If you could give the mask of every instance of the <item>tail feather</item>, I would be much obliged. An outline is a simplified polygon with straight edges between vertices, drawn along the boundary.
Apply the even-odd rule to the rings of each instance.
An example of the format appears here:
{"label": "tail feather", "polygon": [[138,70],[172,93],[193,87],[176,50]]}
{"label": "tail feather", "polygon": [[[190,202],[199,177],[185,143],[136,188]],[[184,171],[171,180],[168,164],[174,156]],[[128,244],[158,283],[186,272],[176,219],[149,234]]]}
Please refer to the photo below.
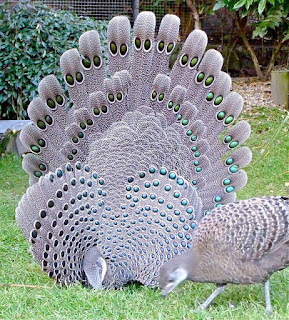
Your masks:
{"label": "tail feather", "polygon": [[74,104],[78,107],[84,107],[86,102],[86,97],[87,91],[85,82],[86,82],[81,63],[81,58],[79,53],[77,49],[70,49],[63,53],[60,59],[60,65],[63,77],[70,97]]}
{"label": "tail feather", "polygon": [[[49,111],[51,116],[53,116],[54,120],[58,125],[59,127],[64,128],[69,124],[70,119],[68,119],[67,114],[66,106],[67,100],[61,87],[58,81],[54,75],[50,75],[43,78],[39,83],[38,88],[39,96],[43,103]],[[32,110],[32,105],[28,110],[30,119],[33,114],[37,113],[37,110]],[[40,106],[42,107],[38,107],[40,111],[44,107]]]}
{"label": "tail feather", "polygon": [[[85,209],[87,213],[91,208],[90,215],[94,209],[95,196],[92,190],[93,183],[92,180],[96,180],[91,172],[89,176],[85,170],[78,169],[67,165],[66,170],[58,169],[55,174],[51,174],[40,178],[39,183],[29,188],[19,204],[16,213],[16,219],[25,236],[31,244],[35,259],[41,263],[44,271],[62,283],[72,283],[81,280],[82,260],[84,254],[88,247],[97,241],[97,238],[92,240],[92,236],[94,233],[92,221],[80,217]],[[85,200],[85,205],[80,205],[81,198]],[[80,242],[85,250],[83,250],[79,247]]]}
{"label": "tail feather", "polygon": [[151,77],[150,83],[152,83],[157,74],[163,74],[167,75],[169,72],[169,63],[171,55],[173,52],[177,41],[179,30],[180,23],[180,19],[174,15],[168,14],[163,17],[160,25],[154,49],[154,58],[151,72],[149,76]]}
{"label": "tail feather", "polygon": [[188,90],[186,99],[187,99],[197,106],[197,108],[201,107],[204,101],[204,97],[206,97],[210,91],[210,89],[213,84],[218,78],[219,74],[220,74],[223,62],[223,58],[221,54],[217,51],[213,49],[209,49],[204,55],[200,63],[191,76],[191,80],[188,86]]}
{"label": "tail feather", "polygon": [[41,159],[37,156],[31,153],[30,153],[23,155],[23,160],[22,164],[23,168],[29,175],[29,184],[32,185],[35,183],[37,183],[40,177],[47,174],[49,171],[53,170],[47,162]]}
{"label": "tail feather", "polygon": [[59,163],[63,163],[64,159],[62,155],[59,152],[56,145],[51,143],[49,135],[45,135],[32,124],[30,124],[21,130],[20,138],[24,144],[34,155],[38,155],[41,160],[42,158],[46,162],[50,164],[51,168],[56,168]]}
{"label": "tail feather", "polygon": [[109,64],[108,62],[110,76],[112,76],[118,71],[125,70],[129,70],[130,58],[130,23],[128,18],[123,16],[118,16],[111,19],[108,26],[107,36],[108,42]]}
{"label": "tail feather", "polygon": [[85,82],[88,94],[96,91],[103,90],[103,82],[106,76],[105,71],[105,63],[102,56],[102,51],[101,47],[100,38],[98,32],[94,30],[86,32],[80,36],[79,41],[79,50],[82,58],[81,63],[83,69],[83,73],[85,78]]}
{"label": "tail feather", "polygon": [[[214,117],[212,115],[217,108],[221,107],[229,94],[231,86],[231,79],[228,74],[219,71],[218,75],[210,85],[208,86],[201,85],[198,91],[198,86],[195,94],[192,98],[193,103],[197,107],[198,111],[197,117],[207,123],[207,125],[211,125],[214,121]],[[198,94],[200,90],[202,94]]]}
{"label": "tail feather", "polygon": [[133,41],[133,50],[130,69],[130,73],[132,78],[133,85],[130,87],[128,95],[129,107],[130,110],[134,110],[138,107],[144,104],[148,101],[149,93],[151,87],[151,83],[148,75],[151,71],[153,63],[154,51],[154,37],[156,21],[155,15],[151,12],[141,12],[137,17],[134,24]]}
{"label": "tail feather", "polygon": [[129,80],[128,81],[129,76],[125,71],[116,73],[112,78],[105,79],[104,84],[104,90],[106,94],[107,99],[107,103],[108,103],[110,107],[108,112],[110,112],[113,119],[113,121],[120,121],[125,112],[128,111],[128,102],[127,95]]}
{"label": "tail feather", "polygon": [[168,100],[168,96],[170,91],[170,86],[171,80],[170,82],[170,77],[162,74],[158,74],[155,79],[153,83],[152,89],[150,93],[150,101],[149,106],[153,108],[156,112],[161,112],[166,106]]}
{"label": "tail feather", "polygon": [[237,191],[245,186],[247,182],[247,175],[245,171],[239,170],[236,174],[232,175],[222,175],[216,174],[215,178],[218,183],[211,182],[213,183],[209,184],[206,180],[205,187],[203,190],[198,193],[203,200],[204,206],[203,211],[206,215],[212,208],[221,206],[226,203],[235,202],[236,200],[236,191]]}
{"label": "tail feather", "polygon": [[196,74],[197,69],[203,56],[208,41],[206,33],[200,30],[193,30],[187,38],[184,44],[182,49],[179,54],[170,74],[171,79],[173,88],[177,85],[180,85],[187,88]]}
{"label": "tail feather", "polygon": [[39,97],[36,98],[30,103],[27,111],[30,118],[33,121],[34,125],[38,127],[49,140],[51,140],[51,143],[59,144],[64,141],[65,137],[64,132],[65,128],[73,121],[73,117],[72,112],[69,111],[67,107],[67,99],[64,94],[55,76],[49,75],[41,80],[38,87]]}
{"label": "tail feather", "polygon": [[105,131],[113,122],[113,117],[111,112],[109,112],[110,110],[110,106],[107,101],[107,99],[103,91],[96,91],[98,92],[94,92],[89,95],[89,101],[90,109],[93,114],[93,119],[94,123],[93,127],[95,131],[101,133]]}

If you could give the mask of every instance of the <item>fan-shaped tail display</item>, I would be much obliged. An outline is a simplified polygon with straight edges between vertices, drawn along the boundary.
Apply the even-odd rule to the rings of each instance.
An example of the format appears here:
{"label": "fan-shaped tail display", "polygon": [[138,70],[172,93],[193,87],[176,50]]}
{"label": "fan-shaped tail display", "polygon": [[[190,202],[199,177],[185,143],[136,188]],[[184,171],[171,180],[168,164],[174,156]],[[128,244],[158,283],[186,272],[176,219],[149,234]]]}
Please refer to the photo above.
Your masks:
{"label": "fan-shaped tail display", "polygon": [[[38,85],[39,96],[29,104],[28,113],[33,123],[22,130],[20,139],[31,151],[23,159],[23,167],[30,177],[30,186],[16,209],[16,219],[25,236],[31,242],[31,250],[46,272],[63,284],[82,282],[96,288],[121,286],[130,281],[138,281],[146,285],[157,286],[158,271],[161,265],[176,255],[184,253],[191,245],[192,234],[199,221],[214,208],[236,200],[236,191],[247,184],[247,175],[242,169],[252,160],[249,148],[239,146],[250,136],[250,125],[245,121],[235,122],[242,109],[243,99],[238,93],[230,92],[231,80],[227,74],[221,71],[223,59],[218,51],[211,49],[206,52],[207,36],[203,31],[195,30],[189,35],[171,71],[169,67],[170,59],[176,45],[180,20],[175,15],[165,15],[155,37],[155,15],[151,12],[143,12],[138,15],[131,35],[129,20],[124,16],[114,17],[108,25],[108,48],[101,48],[99,36],[96,30],[85,32],[79,39],[79,48],[66,51],[60,58],[60,65],[69,98],[65,96],[63,89],[53,75],[46,76]],[[108,62],[103,59],[103,51],[108,51]]]}

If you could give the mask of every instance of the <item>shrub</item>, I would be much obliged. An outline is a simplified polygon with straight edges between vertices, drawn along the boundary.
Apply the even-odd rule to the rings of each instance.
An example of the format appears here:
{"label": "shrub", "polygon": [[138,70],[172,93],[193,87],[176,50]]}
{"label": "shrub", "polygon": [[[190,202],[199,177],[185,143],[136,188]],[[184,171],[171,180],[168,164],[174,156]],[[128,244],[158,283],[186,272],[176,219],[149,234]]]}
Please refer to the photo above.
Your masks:
{"label": "shrub", "polygon": [[94,20],[86,17],[80,17],[70,12],[54,10],[42,4],[38,3],[30,4],[21,2],[10,10],[2,4],[0,8],[0,119],[23,119],[27,117],[26,109],[30,101],[34,98],[37,93],[37,86],[40,80],[45,76],[52,73],[61,81],[61,76],[59,64],[59,57],[66,50],[70,48],[77,47],[79,37],[84,31],[95,29],[99,32],[102,45],[106,45],[106,38],[107,22]]}
{"label": "shrub", "polygon": [[[277,56],[283,46],[288,45],[289,39],[289,4],[288,0],[217,0],[214,9],[215,11],[221,8],[225,8],[234,15],[237,29],[242,40],[252,59],[257,76],[262,80],[267,80],[269,77]],[[265,39],[273,41],[273,46],[270,60],[266,67],[262,69],[260,62],[257,57],[255,50],[251,45],[247,36],[246,30],[252,17],[254,22],[252,25],[254,29],[252,36],[253,38],[258,37],[262,39],[262,46],[264,45],[263,40]]]}

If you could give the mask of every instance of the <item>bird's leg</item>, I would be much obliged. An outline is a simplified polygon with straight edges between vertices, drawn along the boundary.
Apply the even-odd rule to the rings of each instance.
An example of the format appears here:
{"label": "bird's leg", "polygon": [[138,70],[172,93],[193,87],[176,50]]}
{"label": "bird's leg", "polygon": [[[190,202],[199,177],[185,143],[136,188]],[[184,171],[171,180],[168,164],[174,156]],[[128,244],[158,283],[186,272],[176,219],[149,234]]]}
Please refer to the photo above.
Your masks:
{"label": "bird's leg", "polygon": [[272,313],[272,309],[270,297],[270,287],[269,280],[267,280],[264,285],[265,293],[266,309],[266,313],[267,315],[271,315]]}
{"label": "bird's leg", "polygon": [[216,290],[210,295],[208,299],[197,308],[197,311],[201,311],[206,309],[219,294],[225,290],[226,285],[221,285],[223,286],[218,286]]}

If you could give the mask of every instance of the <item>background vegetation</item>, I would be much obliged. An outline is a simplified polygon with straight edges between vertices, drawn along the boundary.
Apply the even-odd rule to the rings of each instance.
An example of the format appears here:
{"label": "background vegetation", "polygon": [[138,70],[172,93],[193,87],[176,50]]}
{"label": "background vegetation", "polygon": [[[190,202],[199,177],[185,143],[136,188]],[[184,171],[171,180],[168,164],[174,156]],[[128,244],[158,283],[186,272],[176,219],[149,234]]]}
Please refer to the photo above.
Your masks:
{"label": "background vegetation", "polygon": [[[80,34],[87,30],[94,29],[99,30],[102,46],[106,45],[106,37],[107,21],[96,20],[86,17],[80,17],[68,11],[55,10],[40,3],[32,3],[22,0],[14,7],[9,9],[4,4],[0,5],[0,119],[22,119],[27,117],[26,110],[30,101],[37,95],[37,85],[43,76],[53,73],[61,80],[59,64],[59,57],[66,50],[77,46],[77,42]],[[144,0],[140,2],[141,10],[157,10],[158,14],[173,13],[179,15],[182,21],[181,36],[182,41],[193,28],[205,28],[210,38],[210,46],[212,42],[224,54],[226,69],[238,74],[255,72],[260,79],[267,80],[271,71],[279,57],[278,63],[289,63],[288,57],[289,29],[289,0],[148,0]],[[214,40],[215,34],[212,30],[217,30],[218,38]]]}
{"label": "background vegetation", "polygon": [[[233,14],[238,33],[242,40],[252,59],[257,76],[262,80],[267,80],[270,76],[271,71],[274,65],[276,58],[282,47],[287,44],[288,46],[289,34],[289,0],[217,0],[213,10],[216,11],[222,8],[225,8]],[[253,30],[252,37],[264,39],[265,37],[271,40],[273,46],[270,59],[264,67],[263,71],[262,69],[254,48],[250,45],[249,38],[246,33],[246,27],[253,18]]]}
{"label": "background vegetation", "polygon": [[61,82],[59,62],[59,58],[64,51],[78,46],[78,40],[80,35],[85,31],[95,29],[99,32],[102,44],[106,45],[106,36],[107,22],[94,20],[90,18],[81,18],[71,12],[65,11],[54,10],[40,3],[31,4],[19,2],[11,11],[4,4],[0,5],[0,114],[0,119],[22,119],[27,117],[26,110],[30,101],[36,96],[38,83],[46,75],[54,73]]}
{"label": "background vegetation", "polygon": [[[206,30],[211,38],[215,34],[218,29],[218,44],[222,49],[226,44],[231,54],[237,43],[241,43],[245,47],[248,54],[252,60],[254,69],[256,74],[260,80],[268,80],[272,69],[281,50],[285,47],[288,57],[289,31],[289,0],[154,0],[153,2],[156,9],[164,1],[164,11],[176,14],[181,17],[182,25],[181,35],[185,39],[190,31],[194,28]],[[216,14],[215,20],[211,15]],[[225,58],[228,52],[223,53]],[[146,8],[150,8],[147,4]]]}
{"label": "background vegetation", "polygon": [[[206,311],[197,314],[191,312],[191,308],[195,309],[201,302],[205,300],[214,289],[214,285],[208,284],[196,284],[187,282],[179,287],[164,301],[159,290],[147,288],[136,285],[131,285],[119,290],[111,290],[99,292],[78,286],[67,288],[63,288],[53,283],[34,260],[28,251],[29,246],[16,224],[14,216],[15,207],[28,186],[28,177],[21,168],[21,159],[15,156],[7,155],[0,159],[0,286],[0,319],[8,320],[13,319],[62,319],[77,320],[86,319],[158,319],[162,320],[189,319],[214,319],[219,320],[238,319],[242,320],[246,319],[255,320],[267,319],[265,312],[264,291],[262,285],[242,286],[230,285],[227,290],[217,298],[215,304]],[[265,195],[288,195],[289,181],[289,153],[288,114],[276,108],[264,107],[257,107],[249,113],[243,114],[242,118],[250,122],[252,129],[252,135],[246,144],[250,147],[253,153],[253,160],[246,170],[248,174],[249,181],[247,186],[237,194],[239,199]],[[280,320],[289,319],[289,290],[288,285],[289,269],[274,274],[271,279],[271,294],[274,314],[269,319]]]}

